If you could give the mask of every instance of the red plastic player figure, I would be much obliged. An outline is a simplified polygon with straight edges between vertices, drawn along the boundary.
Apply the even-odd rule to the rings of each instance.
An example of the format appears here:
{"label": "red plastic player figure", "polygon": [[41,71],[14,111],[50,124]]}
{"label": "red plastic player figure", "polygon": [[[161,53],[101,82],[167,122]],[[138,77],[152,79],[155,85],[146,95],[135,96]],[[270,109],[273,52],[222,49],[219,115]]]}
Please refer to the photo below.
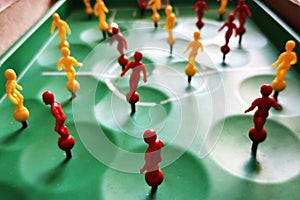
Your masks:
{"label": "red plastic player figure", "polygon": [[51,106],[51,111],[56,120],[55,131],[61,136],[58,140],[58,147],[66,152],[66,159],[68,160],[72,158],[71,150],[73,147],[75,143],[74,137],[70,134],[67,127],[64,123],[66,119],[66,115],[65,115],[61,106],[60,103],[54,100],[54,94],[50,91],[45,91],[42,96],[43,100],[46,105],[50,104]]}
{"label": "red plastic player figure", "polygon": [[242,36],[246,31],[244,25],[246,21],[247,15],[250,17],[252,16],[252,14],[248,6],[246,5],[245,0],[239,0],[239,2],[237,6],[235,8],[233,12],[235,16],[237,12],[238,13],[239,25],[237,31],[240,37],[239,39],[239,43],[241,46]]}
{"label": "red plastic player figure", "polygon": [[222,26],[223,27],[220,27],[218,31],[220,32],[223,28],[227,26],[228,28],[225,35],[225,39],[226,43],[221,48],[221,50],[223,54],[223,65],[225,62],[225,58],[226,54],[230,52],[230,47],[228,45],[230,38],[232,35],[234,29],[235,31],[235,36],[237,36],[237,28],[235,23],[233,22],[234,18],[234,14],[232,13],[228,15],[228,21],[225,22]]}
{"label": "red plastic player figure", "polygon": [[197,13],[198,21],[196,22],[196,26],[197,26],[199,30],[204,26],[204,22],[202,21],[204,14],[204,9],[207,10],[208,10],[208,7],[205,1],[204,0],[200,0],[194,4],[194,11],[198,12]]}
{"label": "red plastic player figure", "polygon": [[165,146],[162,140],[158,139],[157,140],[157,135],[155,130],[149,129],[144,132],[143,138],[144,136],[144,141],[149,145],[145,153],[145,162],[144,166],[140,169],[140,173],[142,173],[146,171],[145,179],[148,185],[152,187],[152,192],[155,192],[157,188],[162,182],[164,178],[164,175],[159,166],[159,164],[162,160],[161,152],[161,148]]}
{"label": "red plastic player figure", "polygon": [[126,50],[128,49],[127,44],[127,42],[124,36],[119,32],[119,28],[117,24],[113,25],[112,26],[112,33],[113,35],[110,42],[110,45],[113,45],[114,41],[117,41],[118,43],[118,44],[117,48],[120,54],[120,56],[118,60],[119,64],[123,67],[122,68],[123,71],[128,62],[128,60],[127,55],[126,57],[124,53],[124,49]]}
{"label": "red plastic player figure", "polygon": [[263,128],[264,125],[269,114],[270,113],[268,113],[271,107],[273,107],[277,110],[281,109],[275,100],[275,99],[268,97],[272,93],[273,89],[271,85],[265,85],[267,84],[263,85],[262,85],[260,89],[260,93],[262,94],[262,97],[255,99],[251,105],[245,112],[246,113],[253,110],[256,106],[258,108],[257,109],[254,115],[253,121],[254,123],[254,127],[250,129],[249,134],[250,139],[253,141],[252,148],[251,148],[253,157],[256,157],[257,148],[259,143],[264,141],[267,135],[266,131]]}
{"label": "red plastic player figure", "polygon": [[139,100],[139,96],[137,92],[136,92],[140,78],[140,73],[142,70],[144,77],[144,83],[148,82],[147,81],[147,74],[145,65],[141,62],[143,56],[141,52],[137,51],[136,51],[134,55],[134,61],[129,62],[124,69],[121,74],[121,77],[123,77],[129,69],[132,69],[132,72],[130,76],[130,80],[129,83],[130,87],[130,91],[126,94],[126,98],[127,100],[131,105],[132,110],[131,114],[134,114],[135,112],[135,103]]}
{"label": "red plastic player figure", "polygon": [[143,16],[144,16],[146,8],[147,5],[145,0],[139,0],[138,3],[139,3],[140,15]]}

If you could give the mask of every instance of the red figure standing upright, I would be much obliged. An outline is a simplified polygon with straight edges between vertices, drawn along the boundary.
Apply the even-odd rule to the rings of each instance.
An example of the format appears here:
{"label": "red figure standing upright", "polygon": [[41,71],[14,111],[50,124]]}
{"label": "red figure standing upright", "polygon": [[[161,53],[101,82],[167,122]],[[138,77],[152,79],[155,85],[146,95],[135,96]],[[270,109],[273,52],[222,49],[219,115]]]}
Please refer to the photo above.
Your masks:
{"label": "red figure standing upright", "polygon": [[262,97],[255,99],[251,105],[245,112],[246,113],[253,110],[256,106],[258,108],[257,109],[254,115],[253,121],[254,123],[254,127],[250,129],[249,134],[250,139],[253,141],[252,148],[252,154],[255,158],[256,156],[257,148],[259,143],[264,141],[267,135],[266,131],[263,127],[266,121],[267,116],[268,118],[270,108],[273,107],[277,110],[281,109],[275,100],[275,99],[268,97],[272,93],[273,89],[271,85],[266,85],[266,84],[261,86],[260,92],[262,95]]}
{"label": "red figure standing upright", "polygon": [[58,147],[66,152],[66,159],[68,160],[72,158],[71,150],[73,147],[75,143],[74,137],[70,134],[67,127],[64,123],[66,119],[66,115],[65,115],[61,106],[60,103],[54,100],[54,94],[50,91],[45,91],[42,96],[43,96],[43,100],[46,105],[50,104],[51,106],[51,111],[56,120],[55,130],[60,136],[58,140]]}
{"label": "red figure standing upright", "polygon": [[228,45],[231,37],[234,29],[235,31],[235,36],[237,36],[237,28],[235,23],[233,22],[234,18],[234,14],[232,13],[228,15],[228,21],[227,21],[220,27],[218,31],[221,31],[224,27],[228,27],[228,28],[225,35],[225,46],[224,44],[221,48],[221,50],[223,54],[223,65],[225,62],[225,58],[226,54],[230,52],[230,47]]}
{"label": "red figure standing upright", "polygon": [[131,73],[129,82],[130,88],[129,92],[126,94],[126,98],[127,100],[131,105],[132,110],[131,115],[135,113],[135,104],[139,99],[139,95],[136,91],[138,87],[138,85],[140,78],[140,73],[142,70],[144,77],[144,83],[148,82],[147,81],[147,74],[145,65],[141,62],[143,56],[141,52],[137,51],[136,51],[134,55],[134,61],[129,62],[124,69],[121,74],[121,77],[123,77],[129,69],[132,69],[132,73]]}
{"label": "red figure standing upright", "polygon": [[204,9],[207,10],[208,10],[208,7],[205,1],[204,0],[200,0],[194,4],[194,11],[198,12],[197,13],[198,21],[196,22],[196,26],[197,26],[199,30],[204,26],[204,22],[202,21],[204,14]]}
{"label": "red figure standing upright", "polygon": [[113,35],[110,42],[110,45],[113,45],[114,41],[117,41],[118,43],[117,48],[118,52],[119,50],[120,56],[118,60],[119,64],[123,67],[122,68],[123,71],[128,62],[128,58],[127,57],[124,53],[124,49],[126,50],[128,49],[127,44],[127,42],[124,36],[120,33],[119,28],[117,24],[115,24],[112,28],[112,33]]}
{"label": "red figure standing upright", "polygon": [[246,21],[247,15],[250,17],[252,16],[252,14],[248,6],[246,5],[245,0],[239,0],[239,2],[237,6],[235,8],[233,12],[235,16],[237,12],[238,13],[239,25],[237,31],[240,37],[239,39],[239,43],[241,46],[242,36],[246,31],[244,25]]}
{"label": "red figure standing upright", "polygon": [[157,135],[155,130],[149,129],[144,132],[143,138],[144,136],[144,141],[149,145],[145,153],[145,162],[144,166],[140,169],[140,173],[142,173],[146,171],[145,179],[148,185],[152,187],[152,192],[155,192],[157,188],[162,182],[164,178],[164,175],[159,166],[159,164],[162,160],[161,152],[161,148],[165,146],[162,140],[158,139],[157,140]]}

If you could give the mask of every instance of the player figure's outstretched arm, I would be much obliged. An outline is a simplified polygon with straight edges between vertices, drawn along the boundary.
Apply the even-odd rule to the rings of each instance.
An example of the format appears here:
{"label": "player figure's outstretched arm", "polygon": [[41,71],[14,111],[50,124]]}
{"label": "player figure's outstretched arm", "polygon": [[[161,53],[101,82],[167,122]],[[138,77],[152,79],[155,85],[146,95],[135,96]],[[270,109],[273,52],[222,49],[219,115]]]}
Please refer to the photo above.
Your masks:
{"label": "player figure's outstretched arm", "polygon": [[55,20],[52,24],[50,31],[51,34],[53,34],[56,27],[56,23]]}
{"label": "player figure's outstretched arm", "polygon": [[144,83],[148,82],[147,81],[147,77],[146,66],[145,68],[144,64],[140,64],[142,65],[140,66],[143,73],[144,79]]}
{"label": "player figure's outstretched arm", "polygon": [[101,3],[102,7],[101,7],[106,14],[107,12],[108,14],[109,10],[104,3],[105,2]]}
{"label": "player figure's outstretched arm", "polygon": [[63,22],[63,24],[66,30],[69,35],[71,34],[71,31],[69,25],[65,22]]}
{"label": "player figure's outstretched arm", "polygon": [[250,107],[244,111],[246,113],[252,111],[258,104],[259,100],[257,99],[255,100],[254,100]]}
{"label": "player figure's outstretched arm", "polygon": [[272,64],[272,67],[275,67],[281,63],[282,63],[283,59],[284,61],[285,53],[281,53],[277,60]]}
{"label": "player figure's outstretched arm", "polygon": [[60,58],[58,61],[57,66],[57,68],[60,72],[62,70],[62,66],[64,63],[63,58]]}
{"label": "player figure's outstretched arm", "polygon": [[272,102],[272,107],[276,109],[276,110],[280,110],[280,107],[277,102],[273,99],[272,98],[273,104]]}
{"label": "player figure's outstretched arm", "polygon": [[227,26],[228,23],[226,21],[218,30],[219,33],[222,29],[223,30],[224,27]]}
{"label": "player figure's outstretched arm", "polygon": [[121,73],[121,77],[123,77],[130,68],[132,68],[132,64],[130,63],[129,62]]}
{"label": "player figure's outstretched arm", "polygon": [[252,17],[252,14],[248,6],[246,5],[245,4],[245,8],[248,16],[251,17]]}
{"label": "player figure's outstretched arm", "polygon": [[297,63],[297,56],[295,52],[292,52],[293,58],[291,62],[291,65],[293,65]]}
{"label": "player figure's outstretched arm", "polygon": [[73,65],[80,67],[82,67],[83,64],[77,61],[74,57],[70,57],[70,60]]}
{"label": "player figure's outstretched arm", "polygon": [[191,47],[192,45],[192,42],[189,42],[188,46],[186,48],[183,52],[184,55]]}

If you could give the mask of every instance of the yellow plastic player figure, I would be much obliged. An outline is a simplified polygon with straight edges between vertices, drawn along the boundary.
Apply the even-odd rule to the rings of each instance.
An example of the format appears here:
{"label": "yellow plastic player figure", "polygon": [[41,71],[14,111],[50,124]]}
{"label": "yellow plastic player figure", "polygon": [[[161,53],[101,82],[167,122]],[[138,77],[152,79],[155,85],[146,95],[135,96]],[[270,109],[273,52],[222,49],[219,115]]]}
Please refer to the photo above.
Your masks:
{"label": "yellow plastic player figure", "polygon": [[102,32],[103,34],[103,38],[106,39],[106,32],[108,31],[109,27],[109,26],[106,21],[106,15],[109,11],[104,2],[102,1],[104,0],[97,0],[95,5],[94,8],[94,14],[99,17],[99,28]]}
{"label": "yellow plastic player figure", "polygon": [[223,17],[226,12],[226,8],[228,1],[229,0],[219,0],[217,1],[221,1],[220,4],[220,6],[218,10],[219,16],[219,20],[223,20]]}
{"label": "yellow plastic player figure", "polygon": [[291,40],[290,40],[288,41],[287,41],[285,46],[286,52],[281,53],[278,59],[271,65],[274,67],[278,66],[276,73],[276,78],[273,80],[272,85],[273,88],[275,92],[273,97],[277,102],[277,99],[279,92],[284,90],[286,86],[285,77],[288,70],[290,69],[291,65],[293,65],[297,63],[297,56],[295,52],[293,52],[293,48],[294,49],[296,45],[295,41]]}
{"label": "yellow plastic player figure", "polygon": [[157,28],[159,20],[160,20],[160,16],[158,12],[159,9],[160,11],[161,7],[161,0],[149,0],[148,5],[151,5],[152,13],[153,11],[152,18],[153,23],[154,21],[155,28]]}
{"label": "yellow plastic player figure", "polygon": [[67,47],[63,47],[61,50],[63,57],[61,57],[58,61],[57,68],[60,72],[62,70],[62,66],[64,66],[64,69],[67,75],[68,81],[67,85],[67,89],[72,93],[72,98],[75,98],[76,96],[75,92],[79,90],[80,86],[79,82],[75,80],[76,72],[73,66],[74,65],[80,67],[82,66],[82,63],[79,63],[75,58],[70,56],[70,51]]}
{"label": "yellow plastic player figure", "polygon": [[188,83],[192,82],[191,81],[192,76],[194,76],[197,70],[195,66],[196,58],[199,48],[202,52],[203,50],[203,46],[200,40],[199,41],[200,36],[200,32],[199,31],[195,31],[194,34],[194,40],[189,43],[187,47],[184,51],[183,53],[186,53],[190,48],[191,50],[191,51],[188,58],[188,64],[186,68],[185,72],[188,77]]}
{"label": "yellow plastic player figure", "polygon": [[58,31],[58,34],[61,40],[59,47],[61,48],[65,46],[69,46],[68,42],[67,41],[66,34],[68,33],[70,36],[71,32],[71,31],[67,23],[61,19],[59,15],[56,13],[55,12],[52,16],[53,20],[52,25],[50,31],[51,34],[53,34],[56,27],[57,27]]}
{"label": "yellow plastic player figure", "polygon": [[21,128],[25,128],[28,126],[27,119],[28,119],[30,114],[28,110],[23,104],[24,97],[21,94],[18,90],[23,90],[22,86],[18,85],[16,81],[16,73],[11,69],[7,69],[5,72],[5,77],[7,78],[6,87],[6,93],[7,97],[15,106],[14,118],[18,121],[22,123],[23,127]]}
{"label": "yellow plastic player figure", "polygon": [[90,0],[83,0],[84,4],[86,8],[85,11],[89,18],[90,19],[91,19],[93,12],[92,5],[91,7]]}
{"label": "yellow plastic player figure", "polygon": [[172,50],[174,43],[175,45],[176,40],[173,35],[173,29],[175,25],[176,20],[176,16],[173,12],[172,6],[168,5],[165,9],[166,17],[166,23],[164,27],[168,32],[169,36],[167,40],[167,41],[170,45],[170,54],[172,54]]}

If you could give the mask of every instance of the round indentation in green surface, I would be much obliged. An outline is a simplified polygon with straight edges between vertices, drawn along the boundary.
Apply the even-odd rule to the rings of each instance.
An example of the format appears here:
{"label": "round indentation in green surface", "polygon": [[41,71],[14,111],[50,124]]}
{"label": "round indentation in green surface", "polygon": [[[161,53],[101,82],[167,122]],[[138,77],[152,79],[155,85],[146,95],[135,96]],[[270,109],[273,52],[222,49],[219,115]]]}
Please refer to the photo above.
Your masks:
{"label": "round indentation in green surface", "polygon": [[[193,32],[198,30],[197,25],[196,27],[197,17],[195,17],[195,21],[188,20],[184,20],[184,19],[178,21],[178,25],[179,26],[175,27],[174,31],[184,35],[192,40],[193,40]],[[216,37],[218,34],[218,24],[212,22],[208,20],[204,20],[204,25],[201,30],[201,33],[200,40],[209,39]]]}
{"label": "round indentation in green surface", "polygon": [[[110,95],[101,102],[95,107],[95,114],[99,123],[104,126],[108,128],[115,129],[119,129],[132,136],[140,138],[143,131],[149,127],[155,128],[159,131],[165,125],[165,121],[171,109],[171,103],[160,104],[161,102],[169,98],[167,94],[155,88],[149,87],[139,87],[137,91],[140,95],[140,101],[136,105],[136,112],[131,118],[130,116],[131,108],[129,103],[125,99],[124,95],[122,99],[114,94]],[[106,114],[104,114],[108,111],[110,117]]]}
{"label": "round indentation in green surface", "polygon": [[22,149],[35,142],[41,139],[41,136],[39,132],[41,129],[41,125],[35,122],[43,118],[43,114],[40,108],[43,104],[35,99],[25,99],[24,106],[30,111],[30,115],[27,121],[29,126],[24,129],[21,128],[22,126],[21,122],[16,121],[13,116],[14,110],[14,105],[10,102],[6,102],[11,104],[11,106],[8,105],[0,108],[2,114],[0,117],[1,122],[0,129],[2,129],[0,139],[0,149],[11,150],[17,150]]}
{"label": "round indentation in green surface", "polygon": [[[276,109],[271,109],[270,112],[277,115],[292,116],[298,116],[299,114],[299,110],[294,108],[299,108],[300,88],[298,87],[300,83],[298,79],[295,77],[287,77],[286,80],[287,85],[285,90],[279,93],[278,99],[278,103],[279,103],[281,107],[280,111],[274,110]],[[252,76],[242,81],[239,88],[240,95],[243,100],[250,106],[251,104],[256,98],[261,97],[260,90],[261,85],[266,84],[272,84],[273,79],[275,79],[275,75],[269,75],[265,74],[267,75],[260,75]],[[272,95],[269,97],[272,97],[273,93]]]}
{"label": "round indentation in green surface", "polygon": [[243,67],[248,64],[250,63],[250,58],[249,54],[246,50],[240,49],[238,49],[238,47],[234,45],[229,44],[230,49],[231,49],[229,53],[227,55],[226,53],[225,64],[221,63],[223,62],[223,54],[220,49],[223,44],[223,41],[220,45],[220,46],[214,44],[206,45],[205,48],[208,54],[218,67],[224,68],[229,67],[227,68],[234,67]]}
{"label": "round indentation in green surface", "polygon": [[248,137],[249,130],[253,127],[252,116],[244,114],[246,115],[229,116],[225,118],[225,123],[223,127],[223,122],[216,123],[211,131],[222,128],[222,133],[215,147],[211,153],[211,156],[220,167],[233,174],[241,178],[248,179],[255,182],[272,183],[283,182],[299,175],[300,169],[300,151],[299,138],[289,129],[282,124],[269,118],[268,118],[264,128],[267,132],[267,136],[266,140],[258,145],[257,157],[255,161],[251,155],[251,148],[252,142]]}
{"label": "round indentation in green surface", "polygon": [[[42,66],[43,67],[51,69],[51,71],[57,71],[57,64],[58,60],[62,57],[60,50],[58,46],[51,46],[43,51],[39,56],[37,60],[38,64]],[[91,50],[91,48],[89,46],[81,44],[70,44],[71,55],[70,56],[74,57],[78,62],[82,62],[89,53]],[[73,67],[76,68],[76,66]]]}
{"label": "round indentation in green surface", "polygon": [[5,183],[1,183],[0,181],[0,191],[1,199],[9,200],[13,200],[17,199],[20,200],[24,200],[29,199],[26,194],[26,193],[22,191],[22,190],[18,188],[13,184]]}
{"label": "round indentation in green surface", "polygon": [[[153,197],[153,199],[208,199],[211,187],[210,178],[208,173],[205,167],[197,157],[187,152],[186,152],[174,162],[168,166],[161,169],[164,174],[164,180],[158,188]],[[152,199],[149,194],[151,189],[145,181],[145,174],[139,174],[139,169],[144,165],[144,160],[137,160],[140,167],[136,169],[136,173],[126,173],[113,170],[109,170],[104,173],[101,191],[105,199],[118,199],[122,196],[122,199]],[[178,151],[182,151],[175,147],[172,146],[167,154],[162,150],[163,163],[170,155],[172,158],[172,152],[176,153]]]}
{"label": "round indentation in green surface", "polygon": [[52,128],[41,133],[45,137],[35,143],[27,146],[27,148],[22,152],[19,164],[20,171],[23,178],[27,183],[36,188],[36,190],[43,190],[54,193],[75,191],[80,193],[79,191],[85,191],[88,187],[91,190],[96,187],[96,188],[100,187],[101,183],[99,178],[106,168],[88,154],[76,134],[74,124],[67,124],[69,131],[75,138],[75,145],[71,151],[73,157],[69,160],[65,160],[65,152],[60,149],[59,148],[57,143],[59,136],[54,130],[55,123]]}

